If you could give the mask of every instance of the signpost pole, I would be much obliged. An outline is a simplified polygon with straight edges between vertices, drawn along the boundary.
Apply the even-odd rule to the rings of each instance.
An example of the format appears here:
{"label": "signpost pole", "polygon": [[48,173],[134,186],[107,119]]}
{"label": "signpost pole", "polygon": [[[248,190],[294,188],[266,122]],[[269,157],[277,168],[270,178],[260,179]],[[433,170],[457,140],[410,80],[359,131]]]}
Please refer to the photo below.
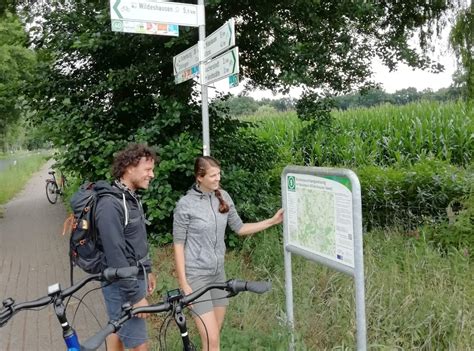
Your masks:
{"label": "signpost pole", "polygon": [[[200,62],[199,66],[201,91],[202,115],[203,137],[203,156],[210,156],[210,148],[209,125],[208,102],[208,90],[207,86],[204,82],[205,66],[203,61],[204,53],[204,43],[206,35],[205,30],[205,23],[199,26],[199,52]],[[198,0],[198,5],[202,5],[204,10],[204,0]]]}

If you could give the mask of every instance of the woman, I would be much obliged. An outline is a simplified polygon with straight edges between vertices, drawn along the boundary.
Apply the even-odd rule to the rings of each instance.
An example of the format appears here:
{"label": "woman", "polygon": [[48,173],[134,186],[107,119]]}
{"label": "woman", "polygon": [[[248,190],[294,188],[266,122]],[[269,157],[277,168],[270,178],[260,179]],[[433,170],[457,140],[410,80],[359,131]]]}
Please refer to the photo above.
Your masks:
{"label": "woman", "polygon": [[[240,235],[249,235],[266,229],[283,221],[283,210],[281,209],[271,218],[255,223],[243,223],[236,210],[233,202],[228,193],[220,188],[220,163],[209,155],[196,158],[194,169],[196,182],[186,195],[179,200],[175,209],[173,228],[175,261],[179,284],[184,293],[188,294],[197,289],[212,282],[226,282],[224,267],[225,246],[224,237],[227,224],[235,232]],[[193,311],[200,317],[194,316],[202,341],[202,350],[220,350],[220,330],[223,324],[228,299],[224,298],[226,292],[214,289],[201,296],[193,305]]]}

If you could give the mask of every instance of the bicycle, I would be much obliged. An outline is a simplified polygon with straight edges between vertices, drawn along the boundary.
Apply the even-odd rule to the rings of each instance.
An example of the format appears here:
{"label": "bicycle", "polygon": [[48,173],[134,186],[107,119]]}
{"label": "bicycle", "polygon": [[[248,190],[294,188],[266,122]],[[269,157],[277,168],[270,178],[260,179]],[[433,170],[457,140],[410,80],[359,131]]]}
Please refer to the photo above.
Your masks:
{"label": "bicycle", "polygon": [[[162,303],[147,306],[134,308],[129,304],[123,304],[123,315],[117,320],[112,320],[101,330],[93,336],[88,339],[81,347],[81,351],[93,351],[99,348],[109,334],[117,332],[126,321],[141,313],[152,313],[171,312],[167,317],[172,315],[180,331],[184,351],[196,351],[195,347],[190,341],[186,323],[186,319],[183,313],[183,309],[188,306],[194,301],[209,290],[214,289],[221,289],[229,292],[228,297],[232,297],[243,291],[248,291],[260,294],[271,290],[271,282],[255,281],[229,280],[227,282],[221,283],[214,283],[203,287],[188,295],[182,295],[181,289],[174,289],[167,292],[163,298]],[[161,336],[161,328],[160,330],[160,338]],[[163,323],[165,325],[166,319]]]}
{"label": "bicycle", "polygon": [[63,191],[65,186],[66,180],[63,174],[61,176],[58,183],[55,175],[56,171],[49,171],[48,174],[49,174],[53,177],[51,178],[46,179],[46,195],[48,200],[51,204],[55,204],[57,201],[59,195],[63,195]]}
{"label": "bicycle", "polygon": [[138,267],[132,266],[131,267],[115,268],[107,268],[101,273],[93,274],[86,277],[76,284],[66,289],[62,290],[59,283],[48,286],[48,295],[32,301],[17,303],[11,298],[7,298],[2,302],[3,308],[0,312],[0,327],[3,327],[14,315],[22,310],[32,309],[53,304],[55,313],[63,331],[63,338],[68,351],[80,351],[81,347],[79,343],[78,337],[75,331],[69,323],[66,317],[67,302],[64,306],[64,299],[71,296],[89,282],[94,281],[104,281],[111,282],[122,279],[136,279],[139,270]]}

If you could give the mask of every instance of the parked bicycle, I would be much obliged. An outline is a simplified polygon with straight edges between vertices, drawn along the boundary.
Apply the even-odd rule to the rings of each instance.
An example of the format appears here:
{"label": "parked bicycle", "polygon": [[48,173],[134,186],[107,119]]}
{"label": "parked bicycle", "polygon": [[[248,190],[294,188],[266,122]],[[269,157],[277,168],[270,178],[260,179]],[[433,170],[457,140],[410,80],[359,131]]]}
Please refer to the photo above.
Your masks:
{"label": "parked bicycle", "polygon": [[53,304],[55,313],[63,331],[63,338],[68,351],[80,351],[81,349],[77,335],[75,331],[69,323],[66,317],[67,302],[64,305],[64,299],[71,296],[89,282],[94,281],[103,281],[112,282],[121,279],[136,279],[138,272],[138,267],[132,266],[133,267],[113,268],[107,268],[101,273],[90,275],[84,278],[79,282],[66,289],[62,290],[59,283],[48,286],[48,295],[32,301],[17,303],[11,298],[7,298],[2,302],[3,308],[0,312],[0,327],[2,327],[17,313],[23,310],[28,310]]}
{"label": "parked bicycle", "polygon": [[[185,317],[183,313],[184,308],[189,306],[198,298],[211,289],[218,289],[230,292],[227,297],[232,297],[243,291],[248,291],[260,294],[271,290],[271,282],[232,280],[222,283],[216,283],[210,284],[195,291],[188,295],[182,295],[182,291],[178,289],[171,290],[166,293],[161,303],[142,307],[133,308],[128,304],[123,305],[123,313],[119,320],[110,320],[106,327],[90,338],[81,346],[81,351],[90,351],[97,350],[109,334],[113,333],[118,331],[126,321],[139,314],[144,313],[153,313],[170,312],[167,319],[172,315],[180,331],[184,351],[196,351],[195,347],[191,342],[189,338]],[[167,326],[163,332],[166,337],[166,331],[169,324],[166,320],[162,323]],[[162,331],[160,328],[160,346],[161,344]]]}
{"label": "parked bicycle", "polygon": [[63,195],[63,193],[66,181],[64,175],[61,175],[58,182],[55,175],[56,171],[49,171],[48,173],[53,177],[46,179],[46,195],[48,200],[51,204],[55,204],[56,203],[59,196],[59,195]]}

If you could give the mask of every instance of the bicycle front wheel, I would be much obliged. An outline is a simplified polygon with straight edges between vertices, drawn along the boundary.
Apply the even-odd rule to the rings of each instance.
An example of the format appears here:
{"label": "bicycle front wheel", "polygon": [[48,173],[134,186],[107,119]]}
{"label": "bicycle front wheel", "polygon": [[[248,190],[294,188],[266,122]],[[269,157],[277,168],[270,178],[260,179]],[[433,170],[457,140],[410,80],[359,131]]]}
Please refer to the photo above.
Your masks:
{"label": "bicycle front wheel", "polygon": [[46,195],[48,200],[51,204],[55,204],[57,202],[58,196],[58,187],[56,183],[52,182],[47,182],[46,185]]}

